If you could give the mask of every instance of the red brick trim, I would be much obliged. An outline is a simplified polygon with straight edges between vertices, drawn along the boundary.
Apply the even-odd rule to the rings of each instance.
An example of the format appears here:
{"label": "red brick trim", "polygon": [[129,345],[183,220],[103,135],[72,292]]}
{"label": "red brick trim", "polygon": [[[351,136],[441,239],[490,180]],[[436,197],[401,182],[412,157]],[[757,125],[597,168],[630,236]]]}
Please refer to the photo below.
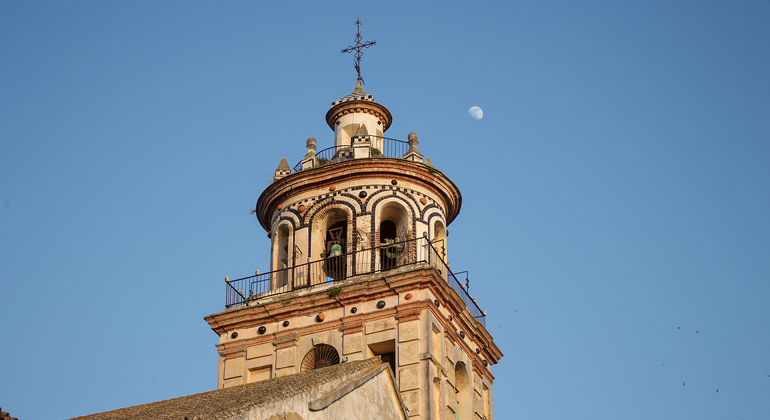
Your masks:
{"label": "red brick trim", "polygon": [[354,334],[363,331],[363,326],[364,324],[362,315],[356,315],[354,316],[348,316],[341,319],[342,325],[342,331],[343,335]]}
{"label": "red brick trim", "polygon": [[414,302],[412,303],[402,304],[395,307],[396,311],[395,319],[401,322],[406,322],[416,320],[418,320],[422,311],[419,302]]}
{"label": "red brick trim", "polygon": [[275,348],[276,346],[276,351],[282,349],[296,346],[300,335],[293,331],[288,332],[275,333],[276,338],[274,342]]}

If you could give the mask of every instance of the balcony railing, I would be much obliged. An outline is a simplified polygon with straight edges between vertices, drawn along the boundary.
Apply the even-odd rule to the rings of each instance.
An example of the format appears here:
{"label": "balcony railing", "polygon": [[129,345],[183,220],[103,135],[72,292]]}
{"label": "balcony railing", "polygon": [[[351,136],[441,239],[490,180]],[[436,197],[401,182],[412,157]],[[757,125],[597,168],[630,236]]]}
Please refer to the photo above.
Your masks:
{"label": "balcony railing", "polygon": [[[426,237],[387,244],[373,248],[360,250],[346,255],[341,255],[282,269],[233,280],[226,279],[226,308],[242,305],[249,300],[282,294],[294,290],[325,284],[329,284],[362,275],[386,271],[410,265],[424,263],[433,266],[447,281],[464,301],[472,316],[485,326],[485,314],[467,292],[468,277],[467,272],[454,274],[441,257],[442,253]],[[464,273],[465,286],[459,281]]]}
{"label": "balcony railing", "polygon": [[[384,137],[379,136],[369,135],[373,142],[379,143],[379,139],[381,139],[381,149],[372,145],[371,157],[379,157],[402,158],[409,149],[409,145],[407,141]],[[348,145],[342,146],[333,146],[316,152],[317,163],[322,166],[331,163],[335,163],[344,160],[351,159],[353,156],[352,146]],[[293,172],[298,172],[302,170],[302,160],[293,167]]]}

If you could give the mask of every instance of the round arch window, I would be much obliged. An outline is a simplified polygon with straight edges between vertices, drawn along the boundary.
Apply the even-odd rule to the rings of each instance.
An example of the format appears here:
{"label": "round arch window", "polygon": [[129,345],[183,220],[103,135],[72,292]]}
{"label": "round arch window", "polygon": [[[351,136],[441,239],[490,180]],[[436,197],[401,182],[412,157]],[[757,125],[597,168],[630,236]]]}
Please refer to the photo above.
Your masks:
{"label": "round arch window", "polygon": [[340,358],[336,349],[332,346],[324,344],[320,344],[309,351],[302,360],[301,367],[301,371],[307,371],[335,365],[340,363]]}

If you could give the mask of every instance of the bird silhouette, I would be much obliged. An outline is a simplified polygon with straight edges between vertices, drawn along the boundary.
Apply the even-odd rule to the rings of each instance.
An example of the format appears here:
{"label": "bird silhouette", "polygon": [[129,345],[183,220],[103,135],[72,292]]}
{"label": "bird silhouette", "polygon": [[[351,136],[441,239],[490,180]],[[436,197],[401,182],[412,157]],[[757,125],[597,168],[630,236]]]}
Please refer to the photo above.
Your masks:
{"label": "bird silhouette", "polygon": [[683,382],[683,386],[685,386],[686,382]]}
{"label": "bird silhouette", "polygon": [[718,389],[716,389],[716,393],[718,393]]}
{"label": "bird silhouette", "polygon": [[699,331],[697,329],[696,332],[697,333],[699,334]]}

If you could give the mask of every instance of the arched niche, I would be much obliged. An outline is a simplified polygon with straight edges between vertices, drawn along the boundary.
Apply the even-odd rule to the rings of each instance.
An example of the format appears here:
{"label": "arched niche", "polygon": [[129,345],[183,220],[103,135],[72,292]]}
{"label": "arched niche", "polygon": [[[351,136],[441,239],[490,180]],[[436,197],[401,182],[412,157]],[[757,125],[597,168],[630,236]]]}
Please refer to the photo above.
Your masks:
{"label": "arched niche", "polygon": [[408,256],[408,251],[409,247],[406,241],[411,239],[411,222],[410,212],[399,202],[393,200],[382,205],[377,220],[377,238],[379,238],[377,262],[379,270],[386,270],[397,267],[406,263]]}
{"label": "arched niche", "polygon": [[338,147],[352,146],[352,141],[351,139],[359,129],[361,124],[357,123],[349,122],[343,126],[342,124],[338,125],[337,134],[336,144],[334,144]]}
{"label": "arched niche", "polygon": [[468,372],[465,363],[460,361],[455,365],[455,383],[456,393],[455,410],[459,419],[472,419],[472,386]]}
{"label": "arched niche", "polygon": [[291,252],[292,248],[291,240],[291,229],[289,223],[285,223],[279,225],[273,236],[273,243],[271,253],[271,269],[274,273],[272,280],[271,289],[276,289],[285,286],[288,282],[288,269],[292,264]]}

